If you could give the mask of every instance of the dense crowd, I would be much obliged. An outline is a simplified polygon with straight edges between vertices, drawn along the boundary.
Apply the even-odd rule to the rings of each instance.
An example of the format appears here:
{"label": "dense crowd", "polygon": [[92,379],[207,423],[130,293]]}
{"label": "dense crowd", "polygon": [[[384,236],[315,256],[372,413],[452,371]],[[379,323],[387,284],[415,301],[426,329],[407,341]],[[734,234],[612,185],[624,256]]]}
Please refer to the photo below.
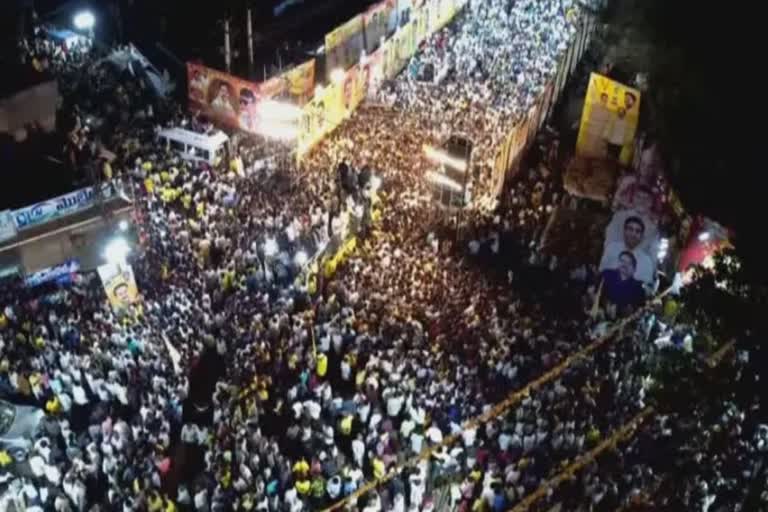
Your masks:
{"label": "dense crowd", "polygon": [[[97,510],[149,511],[316,510],[354,494],[362,485],[381,478],[429,446],[436,451],[372,491],[350,501],[353,510],[438,510],[441,492],[457,510],[507,510],[560,468],[644,408],[644,364],[656,349],[632,331],[593,358],[578,361],[515,407],[481,426],[465,422],[490,410],[509,393],[557,367],[590,342],[590,321],[580,303],[583,285],[571,282],[556,261],[539,254],[536,243],[554,206],[563,198],[556,141],[543,138],[542,148],[505,193],[498,211],[451,219],[431,202],[423,144],[437,144],[448,130],[433,120],[457,121],[460,110],[431,110],[445,101],[420,90],[424,85],[399,79],[391,90],[400,99],[387,106],[364,106],[296,167],[281,144],[255,139],[234,142],[228,160],[216,166],[189,162],[155,141],[159,127],[182,126],[201,132],[213,129],[206,120],[187,115],[108,65],[89,66],[65,98],[73,119],[69,151],[73,165],[94,165],[104,180],[120,178],[135,187],[138,248],[129,256],[143,298],[127,313],[110,309],[96,275],[77,276],[71,286],[4,284],[0,298],[0,390],[4,398],[45,409],[40,435],[26,451],[0,456],[0,480],[7,509],[68,511]],[[573,31],[569,2],[493,2],[474,4],[458,23],[431,40],[423,61],[439,68],[449,61],[454,69],[442,88],[460,99],[482,81],[485,101],[499,98],[498,108],[523,113],[553,71],[552,62]],[[357,249],[319,284],[314,299],[301,276],[317,253],[358,232]],[[590,480],[593,497],[608,486],[608,477]],[[455,57],[435,57],[447,39]],[[460,440],[447,448],[440,443],[453,434]],[[462,236],[450,234],[457,222]]]}
{"label": "dense crowd", "polygon": [[474,2],[459,16],[459,20],[432,35],[425,44],[425,48],[413,58],[406,73],[396,80],[391,88],[384,88],[379,95],[383,102],[414,111],[442,127],[445,132],[462,133],[474,141],[473,162],[480,170],[474,194],[479,198],[491,192],[490,170],[494,165],[495,152],[513,125],[524,120],[533,104],[543,95],[546,84],[556,75],[559,58],[567,49],[576,32],[576,25],[580,19],[580,4],[567,0],[546,2],[495,0],[486,2]]}

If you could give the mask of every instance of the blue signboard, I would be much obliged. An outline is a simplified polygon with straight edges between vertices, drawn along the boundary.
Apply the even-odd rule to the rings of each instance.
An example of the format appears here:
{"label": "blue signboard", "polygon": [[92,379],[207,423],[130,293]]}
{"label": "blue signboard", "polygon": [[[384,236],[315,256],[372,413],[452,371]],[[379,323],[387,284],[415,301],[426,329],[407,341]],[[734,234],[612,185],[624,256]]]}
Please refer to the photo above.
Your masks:
{"label": "blue signboard", "polygon": [[[28,229],[61,217],[67,216],[89,207],[95,203],[97,191],[96,187],[88,187],[68,194],[47,200],[28,207],[13,211],[14,222],[18,230]],[[112,189],[109,185],[102,187],[101,192],[105,198],[112,195]]]}

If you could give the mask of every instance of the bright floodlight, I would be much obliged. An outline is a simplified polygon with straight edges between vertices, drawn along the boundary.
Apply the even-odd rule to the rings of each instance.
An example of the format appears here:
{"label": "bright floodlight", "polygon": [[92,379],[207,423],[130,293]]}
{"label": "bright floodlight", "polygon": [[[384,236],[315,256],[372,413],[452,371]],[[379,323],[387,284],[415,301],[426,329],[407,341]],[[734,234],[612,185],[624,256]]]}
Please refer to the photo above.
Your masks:
{"label": "bright floodlight", "polygon": [[449,167],[460,172],[465,172],[467,168],[467,163],[463,160],[457,159],[451,156],[442,150],[436,149],[430,146],[426,145],[424,149],[426,156],[431,160]]}
{"label": "bright floodlight", "polygon": [[275,239],[270,238],[265,241],[264,247],[264,252],[266,256],[271,257],[277,254],[279,250],[279,247]]}
{"label": "bright floodlight", "polygon": [[294,261],[297,266],[300,267],[304,266],[307,262],[309,258],[308,257],[307,253],[305,251],[301,250],[296,253],[294,257]]}
{"label": "bright floodlight", "polygon": [[283,122],[297,121],[302,114],[302,109],[294,105],[272,100],[265,100],[257,103],[257,111],[262,120],[271,120]]}
{"label": "bright floodlight", "polygon": [[103,254],[108,263],[120,263],[125,262],[127,256],[130,252],[130,248],[128,243],[123,237],[118,237],[111,240],[106,247]]}
{"label": "bright floodlight", "polygon": [[127,231],[129,226],[128,222],[125,220],[121,220],[118,225],[119,229],[122,231]]}
{"label": "bright floodlight", "polygon": [[698,237],[698,240],[701,242],[705,242],[709,240],[711,236],[711,234],[707,231],[703,231],[705,232],[700,233]]}
{"label": "bright floodlight", "polygon": [[330,76],[332,81],[333,82],[337,84],[342,83],[345,77],[345,72],[342,68],[337,68],[332,71]]}
{"label": "bright floodlight", "polygon": [[289,141],[297,138],[299,133],[298,125],[294,123],[267,121],[259,124],[256,132],[261,135],[267,138]]}
{"label": "bright floodlight", "polygon": [[90,30],[94,27],[95,23],[95,18],[93,14],[89,11],[83,11],[76,14],[73,19],[73,22],[76,29],[85,31]]}
{"label": "bright floodlight", "polygon": [[452,189],[457,192],[462,192],[462,186],[452,179],[441,173],[438,173],[430,170],[427,174],[427,178],[431,181],[439,185],[447,187]]}

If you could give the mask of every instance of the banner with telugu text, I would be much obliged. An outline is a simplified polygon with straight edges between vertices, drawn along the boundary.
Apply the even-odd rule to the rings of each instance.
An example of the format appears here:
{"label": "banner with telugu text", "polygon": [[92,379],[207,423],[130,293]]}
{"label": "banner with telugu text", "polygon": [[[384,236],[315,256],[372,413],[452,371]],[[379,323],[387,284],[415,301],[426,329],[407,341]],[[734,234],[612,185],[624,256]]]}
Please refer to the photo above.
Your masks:
{"label": "banner with telugu text", "polygon": [[632,159],[633,144],[638,122],[641,93],[637,90],[626,86],[596,73],[592,73],[590,79],[582,114],[576,149],[579,156],[590,158],[600,158],[619,161],[627,166]]}

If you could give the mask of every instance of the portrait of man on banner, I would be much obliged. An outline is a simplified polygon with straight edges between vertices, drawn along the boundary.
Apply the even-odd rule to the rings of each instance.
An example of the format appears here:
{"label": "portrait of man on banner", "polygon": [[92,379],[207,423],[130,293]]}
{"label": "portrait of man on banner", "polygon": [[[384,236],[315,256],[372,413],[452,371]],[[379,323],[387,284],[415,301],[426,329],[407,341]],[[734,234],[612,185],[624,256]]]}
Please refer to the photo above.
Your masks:
{"label": "portrait of man on banner", "polygon": [[132,267],[126,263],[112,263],[99,266],[97,270],[103,285],[104,290],[110,304],[115,312],[125,312],[134,304],[138,301],[139,295]]}
{"label": "portrait of man on banner", "polygon": [[212,84],[209,91],[209,105],[220,114],[229,117],[235,117],[236,111],[234,100],[235,96],[232,85],[223,80],[217,79]]}
{"label": "portrait of man on banner", "polygon": [[[653,283],[655,276],[655,261],[646,248],[649,244],[648,239],[652,238],[656,228],[650,221],[639,216],[626,216],[624,212],[619,212],[607,229],[604,251],[599,266],[599,270],[614,269],[619,267],[621,255],[626,252],[630,253],[634,259],[634,268],[633,277],[639,281],[649,284]],[[617,218],[621,219],[622,229],[620,239],[613,236],[612,225],[617,223]]]}

